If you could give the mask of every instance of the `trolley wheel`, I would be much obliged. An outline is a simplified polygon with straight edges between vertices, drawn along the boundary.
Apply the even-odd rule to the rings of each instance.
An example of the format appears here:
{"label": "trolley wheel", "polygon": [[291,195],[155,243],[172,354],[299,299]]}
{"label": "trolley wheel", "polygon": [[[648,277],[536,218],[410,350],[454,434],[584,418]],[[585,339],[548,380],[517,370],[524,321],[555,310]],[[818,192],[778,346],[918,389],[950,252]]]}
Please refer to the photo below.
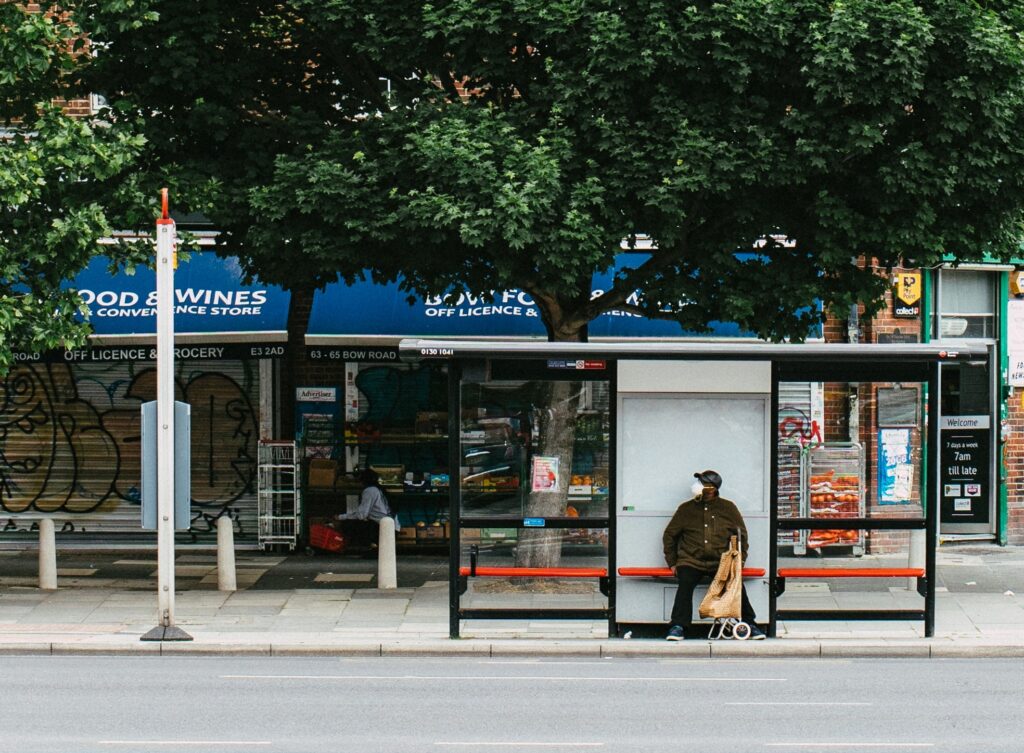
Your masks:
{"label": "trolley wheel", "polygon": [[748,639],[751,634],[751,627],[746,622],[738,621],[733,627],[732,631],[734,639],[743,641]]}

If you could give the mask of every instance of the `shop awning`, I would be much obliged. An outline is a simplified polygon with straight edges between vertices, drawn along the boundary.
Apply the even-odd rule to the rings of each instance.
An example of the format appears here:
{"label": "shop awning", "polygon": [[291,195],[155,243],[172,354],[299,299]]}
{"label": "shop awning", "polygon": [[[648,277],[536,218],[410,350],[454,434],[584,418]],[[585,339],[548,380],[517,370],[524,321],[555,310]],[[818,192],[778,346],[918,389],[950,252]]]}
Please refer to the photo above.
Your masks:
{"label": "shop awning", "polygon": [[[536,305],[526,292],[514,289],[494,292],[493,301],[487,302],[465,295],[451,306],[438,297],[408,303],[409,294],[400,290],[400,283],[378,284],[367,279],[351,285],[340,283],[330,285],[315,295],[306,337],[307,346],[363,345],[368,346],[396,346],[403,337],[425,337],[483,339],[545,340],[546,333]],[[754,337],[734,323],[713,322],[709,332],[696,333],[684,331],[673,321],[651,319],[627,312],[611,312],[602,315],[589,324],[589,337],[593,341],[674,340],[698,338],[730,339]],[[594,277],[594,292],[606,290],[612,285],[613,270]],[[634,255],[622,254],[616,266],[634,266],[639,262]]]}
{"label": "shop awning", "polygon": [[[175,273],[175,340],[180,343],[265,343],[286,341],[290,293],[277,286],[264,284],[257,279],[245,285],[243,272],[236,258],[222,258],[210,251],[198,251],[180,263]],[[150,268],[138,268],[133,276],[120,272],[110,275],[106,258],[95,258],[84,271],[66,285],[79,291],[90,312],[89,321],[94,330],[93,341],[99,344],[114,344],[127,342],[153,342],[156,330],[155,273]]]}
{"label": "shop awning", "polygon": [[[178,358],[193,360],[216,360],[232,358],[278,358],[285,354],[290,293],[277,286],[264,284],[257,279],[246,285],[238,259],[219,257],[211,251],[197,251],[187,260],[182,259],[175,273],[175,342]],[[17,361],[97,362],[155,360],[156,321],[155,274],[152,269],[139,267],[132,276],[121,270],[111,275],[108,258],[96,257],[84,271],[63,286],[78,290],[90,312],[89,321],[93,329],[88,349],[16,355]]]}

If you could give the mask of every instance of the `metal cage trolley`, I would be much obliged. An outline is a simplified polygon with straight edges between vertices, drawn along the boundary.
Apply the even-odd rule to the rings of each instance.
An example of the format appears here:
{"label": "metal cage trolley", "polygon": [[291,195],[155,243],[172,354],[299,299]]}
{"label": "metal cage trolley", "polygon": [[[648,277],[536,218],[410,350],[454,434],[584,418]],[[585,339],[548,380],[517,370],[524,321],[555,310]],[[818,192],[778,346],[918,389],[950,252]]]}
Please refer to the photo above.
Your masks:
{"label": "metal cage trolley", "polygon": [[299,483],[299,467],[295,441],[260,440],[258,449],[258,545],[265,549],[274,546],[286,546],[293,551],[297,544],[301,511],[301,493]]}

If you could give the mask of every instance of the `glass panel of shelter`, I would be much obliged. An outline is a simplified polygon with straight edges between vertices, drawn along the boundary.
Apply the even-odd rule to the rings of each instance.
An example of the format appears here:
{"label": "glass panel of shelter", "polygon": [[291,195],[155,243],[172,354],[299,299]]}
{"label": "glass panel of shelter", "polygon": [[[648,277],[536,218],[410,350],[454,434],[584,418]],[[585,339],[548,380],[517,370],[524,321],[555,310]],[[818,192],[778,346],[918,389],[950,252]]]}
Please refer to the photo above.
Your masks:
{"label": "glass panel of shelter", "polygon": [[[923,403],[925,392],[923,383],[833,382],[780,386],[780,394],[809,394],[807,411],[780,402],[777,424],[778,460],[778,518],[919,518],[923,516],[922,495],[925,470],[922,460],[925,431]],[[862,567],[860,556],[876,555],[906,568],[910,537],[908,531],[853,531],[830,529],[823,523],[823,529],[808,531],[778,531],[780,566],[806,566],[805,557],[835,559],[828,567]]]}
{"label": "glass panel of shelter", "polygon": [[[460,448],[461,517],[604,517],[608,516],[609,482],[609,420],[608,381],[580,382],[535,380],[513,381],[463,382]],[[549,437],[553,432],[564,432],[567,439],[559,443]]]}
{"label": "glass panel of shelter", "polygon": [[[608,568],[608,527],[589,527],[594,519],[607,519],[609,514],[610,386],[608,379],[473,379],[466,375],[462,380],[459,449],[460,516],[461,520],[459,558],[461,567],[502,568]],[[471,578],[463,607],[489,607],[485,593],[522,591],[570,594],[584,607],[590,606],[588,599],[607,603],[596,578],[564,579],[551,574],[542,580],[512,577],[485,580]],[[582,527],[573,527],[571,521],[579,517]],[[487,520],[483,525],[474,526],[473,520]]]}

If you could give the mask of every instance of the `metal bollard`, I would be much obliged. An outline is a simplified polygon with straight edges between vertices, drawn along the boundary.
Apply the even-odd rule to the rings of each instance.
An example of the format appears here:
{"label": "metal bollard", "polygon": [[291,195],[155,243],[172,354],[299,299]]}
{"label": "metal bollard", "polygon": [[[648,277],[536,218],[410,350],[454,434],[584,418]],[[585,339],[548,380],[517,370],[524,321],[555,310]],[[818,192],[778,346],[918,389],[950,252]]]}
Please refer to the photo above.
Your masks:
{"label": "metal bollard", "polygon": [[396,544],[395,521],[388,516],[379,520],[378,564],[378,589],[392,589],[397,588]]}
{"label": "metal bollard", "polygon": [[222,516],[217,519],[217,556],[218,590],[232,592],[237,590],[234,547],[233,542],[233,522],[228,516]]}
{"label": "metal bollard", "polygon": [[[926,532],[923,530],[911,530],[910,535],[908,559],[908,567],[924,569],[926,564]],[[907,589],[916,593],[917,589],[918,578],[912,577],[907,580]]]}
{"label": "metal bollard", "polygon": [[55,541],[55,528],[53,520],[49,518],[43,518],[39,524],[39,588],[43,590],[57,590],[58,586],[57,579],[56,550]]}

